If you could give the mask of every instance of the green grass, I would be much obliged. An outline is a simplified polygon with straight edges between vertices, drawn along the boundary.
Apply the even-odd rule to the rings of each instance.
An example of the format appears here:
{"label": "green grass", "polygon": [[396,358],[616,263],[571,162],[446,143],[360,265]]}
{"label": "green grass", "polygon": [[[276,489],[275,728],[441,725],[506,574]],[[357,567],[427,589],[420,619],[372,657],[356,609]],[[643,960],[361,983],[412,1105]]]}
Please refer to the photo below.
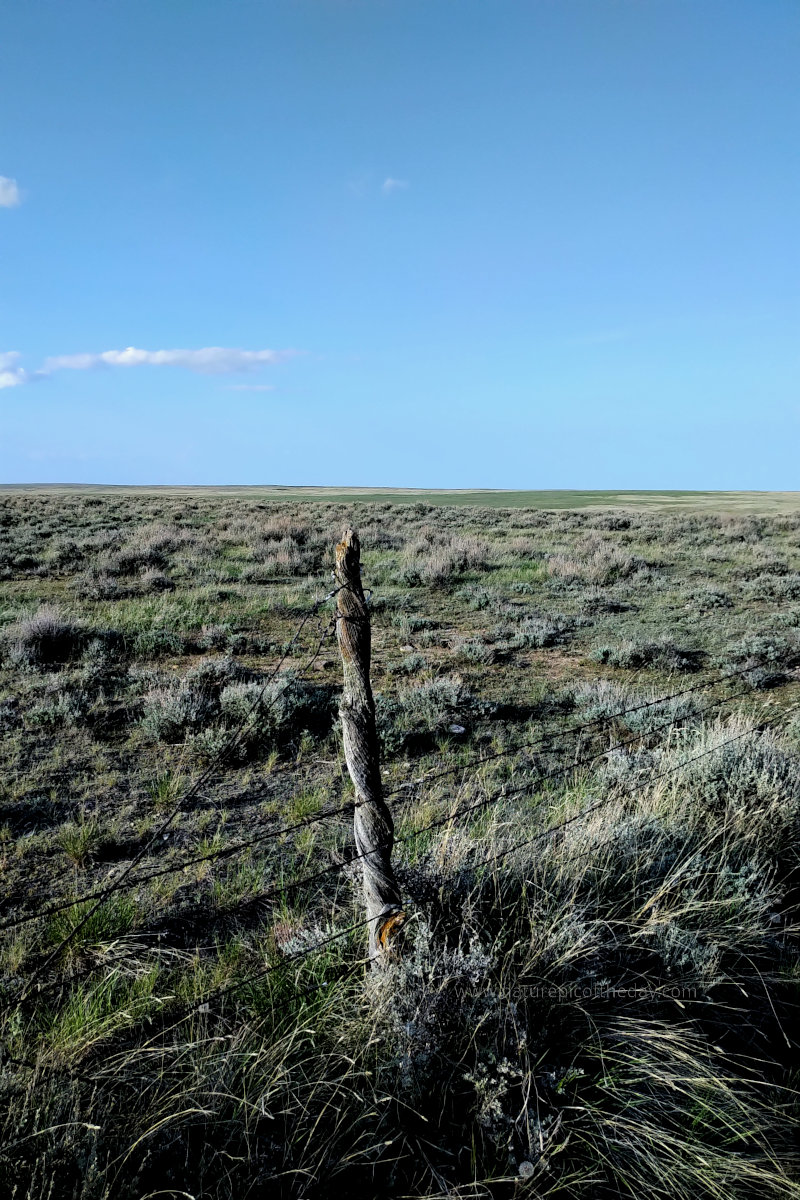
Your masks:
{"label": "green grass", "polygon": [[[142,851],[135,873],[176,868],[123,892],[90,916],[87,903],[0,933],[0,1036],[13,1059],[0,1062],[0,1193],[21,1200],[137,1200],[156,1194],[236,1200],[244,1196],[522,1196],[598,1200],[616,1196],[728,1200],[799,1196],[796,865],[800,848],[800,520],[791,493],[439,493],[241,489],[29,488],[0,489],[0,857],[5,921],[106,886]],[[184,870],[183,862],[351,802],[336,713],[341,672],[335,642],[324,642],[305,682],[295,677],[317,648],[331,610],[307,626],[274,685],[267,683],[306,608],[329,591],[332,547],[347,523],[358,523],[373,606],[372,674],[407,922],[402,957],[379,978],[357,966],[365,951],[358,869],[336,870],[280,896],[280,886],[352,853],[351,818],[342,815]],[[271,700],[228,763],[190,790],[266,683]],[[746,678],[623,717],[621,710],[712,679],[737,666]],[[74,933],[21,1004],[20,997],[53,950]],[[175,819],[152,847],[146,841],[178,805]],[[209,990],[232,987],[222,998],[198,1010]],[[566,729],[597,721],[576,740]]]}

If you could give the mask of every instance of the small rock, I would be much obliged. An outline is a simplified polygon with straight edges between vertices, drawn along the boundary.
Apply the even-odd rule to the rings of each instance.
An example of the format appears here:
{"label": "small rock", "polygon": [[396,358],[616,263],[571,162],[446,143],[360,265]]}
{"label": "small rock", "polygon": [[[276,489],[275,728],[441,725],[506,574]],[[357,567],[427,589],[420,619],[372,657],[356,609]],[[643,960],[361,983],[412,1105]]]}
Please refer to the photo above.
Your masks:
{"label": "small rock", "polygon": [[463,735],[466,731],[464,726],[454,723],[449,726],[449,733],[456,735]]}

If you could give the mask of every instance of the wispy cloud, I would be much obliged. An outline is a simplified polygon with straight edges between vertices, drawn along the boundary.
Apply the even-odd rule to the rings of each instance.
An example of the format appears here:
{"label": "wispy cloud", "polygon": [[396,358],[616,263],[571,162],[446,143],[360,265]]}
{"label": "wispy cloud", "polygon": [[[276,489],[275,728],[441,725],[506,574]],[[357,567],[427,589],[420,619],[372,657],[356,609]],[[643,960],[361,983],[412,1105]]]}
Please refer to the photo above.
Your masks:
{"label": "wispy cloud", "polygon": [[371,187],[374,187],[374,181],[371,182],[369,173],[362,172],[349,178],[346,185],[348,190],[353,196],[360,197],[364,195]]}
{"label": "wispy cloud", "polygon": [[[220,347],[209,347],[192,350],[176,349],[150,351],[133,347],[122,350],[110,350],[97,353],[83,353],[47,357],[39,369],[31,371],[19,365],[20,354],[14,351],[0,352],[0,389],[10,388],[42,379],[62,370],[85,371],[115,367],[158,366],[178,367],[202,374],[226,374],[246,372],[283,361],[296,355],[298,351],[265,349],[255,350]],[[265,391],[272,390],[270,384],[242,384],[233,386],[243,390]]]}
{"label": "wispy cloud", "polygon": [[9,208],[18,206],[21,202],[22,197],[16,180],[11,178],[0,175],[0,207]]}
{"label": "wispy cloud", "polygon": [[21,385],[30,381],[30,374],[24,369],[17,365],[20,355],[16,352],[0,352],[0,390]]}
{"label": "wispy cloud", "polygon": [[163,366],[174,366],[205,374],[226,373],[250,370],[266,364],[273,364],[292,356],[295,352],[266,349],[260,350],[246,350],[237,348],[209,347],[194,350],[184,349],[146,350],[132,347],[121,350],[112,350],[96,353],[85,353],[48,357],[41,370],[47,374],[60,370],[89,370],[106,367]]}
{"label": "wispy cloud", "polygon": [[28,381],[26,373],[20,369],[6,370],[0,372],[0,390],[18,386]]}
{"label": "wispy cloud", "polygon": [[253,392],[269,392],[275,390],[274,385],[268,384],[231,384],[226,386],[226,390]]}
{"label": "wispy cloud", "polygon": [[391,177],[387,177],[382,185],[381,189],[386,195],[398,190],[407,190],[410,185],[408,181]]}

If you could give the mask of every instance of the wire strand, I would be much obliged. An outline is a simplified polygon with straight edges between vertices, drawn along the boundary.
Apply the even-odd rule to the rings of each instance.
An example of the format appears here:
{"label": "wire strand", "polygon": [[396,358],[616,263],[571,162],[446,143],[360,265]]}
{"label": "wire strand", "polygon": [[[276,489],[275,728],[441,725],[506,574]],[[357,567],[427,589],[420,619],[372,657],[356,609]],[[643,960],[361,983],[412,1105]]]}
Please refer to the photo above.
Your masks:
{"label": "wire strand", "polygon": [[[40,919],[44,919],[101,897],[112,890],[127,890],[154,879],[204,863],[230,857],[255,845],[286,836],[323,821],[354,812],[362,802],[354,801],[308,817],[291,825],[269,830],[243,842],[166,865],[128,880],[123,887],[119,886],[136,862],[137,858],[107,887],[56,903],[39,912],[30,913],[0,924],[0,933]],[[384,792],[386,798],[439,778],[520,753],[524,749],[550,749],[553,741],[560,741],[595,727],[659,705],[741,675],[742,670],[724,674],[716,679],[607,715],[553,734],[544,734],[536,741],[530,741],[436,772],[430,773]],[[155,839],[163,830],[163,826],[154,834]],[[143,852],[154,842],[152,837]],[[748,694],[744,691],[733,698]],[[182,797],[181,806],[185,803],[186,797]]]}
{"label": "wire strand", "polygon": [[[265,978],[311,956],[356,931],[367,927],[380,917],[370,917],[362,920],[332,934],[314,945],[287,957],[241,979],[222,985],[205,993],[173,1020],[169,1028],[174,1028],[196,1014],[206,1011],[211,1003],[260,982]],[[530,837],[517,842],[483,861],[481,867],[502,861],[514,852],[560,832],[618,798],[613,793],[571,817]],[[652,786],[694,763],[742,739],[765,731],[770,726],[761,724],[707,748],[696,755],[655,776],[651,775],[647,782],[648,786]],[[295,992],[296,999],[300,999],[329,987],[329,981],[325,980],[309,988]],[[366,957],[343,968],[344,975],[348,975],[371,961]],[[38,1069],[38,1065],[14,1058],[7,1050],[6,1060],[31,1069]],[[571,857],[567,861],[575,861],[599,847],[593,847],[588,851]],[[88,1079],[84,1074],[79,1075],[69,1069],[69,1073],[80,1079]],[[609,838],[599,848],[610,844],[615,839]],[[91,1082],[97,1083],[97,1077],[92,1077]]]}
{"label": "wire strand", "polygon": [[[332,934],[314,945],[287,957],[237,981],[222,985],[205,994],[177,1018],[176,1023],[180,1023],[196,1013],[204,1010],[211,1003],[261,981],[268,976],[317,953],[331,944],[358,930],[366,928],[379,916],[364,919]],[[612,795],[552,827],[540,831],[531,838],[526,838],[501,852],[486,859],[479,866],[486,866],[491,862],[501,861],[513,852],[559,832],[594,812],[618,797]],[[743,738],[763,731],[767,727],[763,725],[741,732],[728,739],[709,748],[649,780],[650,787],[689,765]],[[354,967],[368,964],[371,960],[367,958],[357,962]],[[315,991],[327,985],[321,984],[314,987]]]}
{"label": "wire strand", "polygon": [[[703,681],[681,690],[592,720],[562,731],[551,736],[558,738],[570,736],[606,722],[621,719],[627,716],[711,687],[741,675],[752,673],[753,668],[743,668],[721,674],[713,679]],[[460,764],[425,774],[417,779],[400,784],[385,792],[384,796],[392,795],[406,788],[411,788],[474,766],[479,766],[485,763],[536,745],[534,741],[521,743],[513,748],[500,750],[487,755],[477,757]]]}
{"label": "wire strand", "polygon": [[[667,727],[674,728],[676,723],[672,718],[653,729],[636,734],[600,751],[576,760],[568,765],[543,774],[536,779],[509,791],[504,789],[492,795],[483,797],[475,803],[462,807],[407,834],[393,839],[393,845],[404,844],[415,839],[425,833],[444,826],[471,813],[484,809],[499,800],[514,798],[523,795],[551,779],[564,777],[579,767],[587,765],[613,752],[642,740],[651,733]],[[363,860],[371,851],[350,853],[344,858],[307,875],[273,887],[250,899],[247,903],[250,907],[283,898],[328,876],[337,874],[354,863]],[[709,705],[708,711],[713,711],[747,693],[720,699]],[[18,999],[18,1006],[23,1003],[30,991],[29,986]],[[46,991],[55,990],[47,987]]]}
{"label": "wire strand", "polygon": [[[259,707],[269,685],[274,681],[284,662],[296,644],[307,622],[325,603],[336,595],[341,588],[337,587],[312,606],[303,617],[293,637],[286,647],[276,666],[268,677],[239,727],[188,791],[179,801],[119,876],[101,893],[96,902],[70,930],[28,980],[19,1001],[23,1002],[37,981],[68,944],[107,900],[121,888],[122,883],[151,847],[170,825],[184,804],[196,794],[218,766],[224,762],[239,742]],[[300,674],[304,674],[318,657],[328,631],[326,629],[314,654]],[[269,702],[273,704],[278,697],[272,697]]]}

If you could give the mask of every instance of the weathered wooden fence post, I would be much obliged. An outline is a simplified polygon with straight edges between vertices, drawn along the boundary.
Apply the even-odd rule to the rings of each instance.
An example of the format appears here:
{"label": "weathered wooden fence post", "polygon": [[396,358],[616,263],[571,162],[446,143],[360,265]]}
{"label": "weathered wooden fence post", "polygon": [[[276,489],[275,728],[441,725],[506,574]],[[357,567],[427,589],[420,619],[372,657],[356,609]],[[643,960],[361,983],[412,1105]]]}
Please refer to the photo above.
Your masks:
{"label": "weathered wooden fence post", "polygon": [[342,660],[344,684],[340,707],[346,763],[355,789],[354,833],[356,849],[361,858],[366,911],[369,922],[369,954],[374,963],[382,964],[390,957],[393,941],[404,918],[399,891],[391,863],[394,828],[391,815],[383,799],[374,701],[370,681],[371,637],[370,619],[361,581],[359,538],[355,531],[348,528],[335,548],[338,620],[337,637]]}

